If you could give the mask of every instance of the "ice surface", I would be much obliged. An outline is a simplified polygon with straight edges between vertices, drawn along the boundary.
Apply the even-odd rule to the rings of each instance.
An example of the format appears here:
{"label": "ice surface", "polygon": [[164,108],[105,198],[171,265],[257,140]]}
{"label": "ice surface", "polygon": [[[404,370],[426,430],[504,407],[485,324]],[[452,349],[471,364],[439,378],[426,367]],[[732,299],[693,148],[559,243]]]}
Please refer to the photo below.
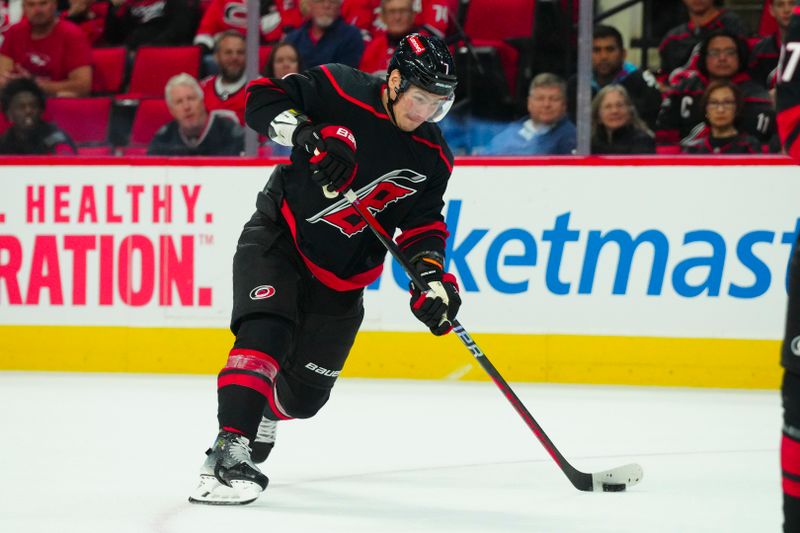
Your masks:
{"label": "ice surface", "polygon": [[644,467],[644,481],[624,493],[583,493],[575,490],[492,383],[340,380],[328,405],[313,420],[279,423],[277,445],[264,469],[272,483],[257,502],[243,507],[212,507],[192,505],[185,500],[196,482],[197,471],[216,432],[215,377],[0,372],[0,469],[6,476],[0,484],[0,533],[215,533],[458,532],[760,533],[780,531],[779,392],[514,384],[517,393],[567,459],[579,470],[593,472],[636,461]]}

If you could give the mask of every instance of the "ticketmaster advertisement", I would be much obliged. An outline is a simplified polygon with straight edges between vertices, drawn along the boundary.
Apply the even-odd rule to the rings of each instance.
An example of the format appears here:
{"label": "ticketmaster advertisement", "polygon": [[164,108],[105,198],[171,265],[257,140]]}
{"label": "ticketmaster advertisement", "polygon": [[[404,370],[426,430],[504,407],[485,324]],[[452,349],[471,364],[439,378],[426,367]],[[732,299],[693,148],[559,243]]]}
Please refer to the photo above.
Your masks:
{"label": "ticketmaster advertisement", "polygon": [[[665,342],[705,342],[707,350],[722,350],[722,341],[755,341],[760,350],[775,350],[782,335],[788,261],[800,227],[800,186],[796,166],[681,162],[681,166],[630,166],[619,164],[456,166],[448,189],[444,214],[450,234],[447,245],[447,267],[459,280],[463,302],[460,321],[475,338],[524,343],[582,339],[587,346],[607,346],[610,339],[661,339]],[[25,337],[42,328],[199,330],[225,335],[231,304],[231,263],[239,232],[254,210],[256,194],[263,186],[272,168],[260,166],[134,166],[124,165],[0,166],[0,331],[0,368],[27,367],[3,357],[17,350],[9,337]],[[407,277],[388,258],[381,278],[366,289],[364,333],[373,341],[422,336],[423,328],[408,311]],[[414,200],[397,192],[390,201],[369,204],[373,212],[390,209],[394,203]],[[399,172],[382,185],[402,191],[404,174]],[[348,239],[347,231],[330,222],[331,239]],[[347,205],[341,205],[335,218],[345,219]],[[773,361],[762,363],[777,372],[777,353]]]}

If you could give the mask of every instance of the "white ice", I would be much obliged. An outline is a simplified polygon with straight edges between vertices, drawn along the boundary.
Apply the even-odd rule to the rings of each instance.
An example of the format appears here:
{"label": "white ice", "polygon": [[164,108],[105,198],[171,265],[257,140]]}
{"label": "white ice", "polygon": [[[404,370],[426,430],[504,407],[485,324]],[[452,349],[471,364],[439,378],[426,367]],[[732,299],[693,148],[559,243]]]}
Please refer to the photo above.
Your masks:
{"label": "white ice", "polygon": [[188,504],[187,500],[206,450],[216,433],[216,397],[214,376],[169,376],[0,372],[0,533],[203,533],[456,532],[763,533],[780,531],[779,392],[513,384],[517,393],[563,454],[579,471],[594,472],[637,461],[645,468],[643,482],[624,493],[583,493],[574,489],[493,383],[383,381],[340,379],[328,404],[315,419],[279,423],[277,447],[263,469],[272,481],[259,500],[248,506],[213,507]]}

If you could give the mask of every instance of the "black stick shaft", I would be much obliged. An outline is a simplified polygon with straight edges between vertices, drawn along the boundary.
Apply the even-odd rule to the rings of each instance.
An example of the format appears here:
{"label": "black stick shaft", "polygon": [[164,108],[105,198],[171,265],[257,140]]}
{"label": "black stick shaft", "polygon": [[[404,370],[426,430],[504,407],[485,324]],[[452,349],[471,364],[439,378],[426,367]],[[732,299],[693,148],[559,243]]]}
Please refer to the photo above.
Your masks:
{"label": "black stick shaft", "polygon": [[[562,471],[576,488],[583,491],[593,491],[593,483],[591,474],[581,472],[576,469],[567,461],[492,363],[459,322],[456,319],[453,323],[453,330],[461,341],[474,357],[518,413],[544,447]],[[400,250],[392,238],[369,211],[361,205],[359,198],[351,189],[343,194],[384,246],[403,268],[415,285],[423,292],[431,289]]]}

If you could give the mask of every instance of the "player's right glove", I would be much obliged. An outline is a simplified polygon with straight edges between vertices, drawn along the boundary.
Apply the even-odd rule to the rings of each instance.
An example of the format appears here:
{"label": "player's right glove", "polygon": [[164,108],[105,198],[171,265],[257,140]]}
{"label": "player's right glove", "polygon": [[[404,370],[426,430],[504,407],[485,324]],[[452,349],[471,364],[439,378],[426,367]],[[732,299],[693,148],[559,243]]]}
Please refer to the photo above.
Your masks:
{"label": "player's right glove", "polygon": [[303,147],[312,156],[310,160],[312,173],[312,179],[322,187],[327,187],[338,192],[342,192],[349,188],[356,175],[358,165],[356,161],[356,142],[353,134],[348,128],[329,124],[316,124],[307,123],[298,127],[294,135],[293,144]]}
{"label": "player's right glove", "polygon": [[456,279],[452,274],[444,273],[441,263],[435,258],[424,257],[414,262],[414,267],[431,289],[427,292],[423,292],[411,281],[409,288],[411,295],[410,305],[413,314],[430,329],[433,334],[439,336],[449,333],[453,327],[452,323],[461,305],[458,286]]}

